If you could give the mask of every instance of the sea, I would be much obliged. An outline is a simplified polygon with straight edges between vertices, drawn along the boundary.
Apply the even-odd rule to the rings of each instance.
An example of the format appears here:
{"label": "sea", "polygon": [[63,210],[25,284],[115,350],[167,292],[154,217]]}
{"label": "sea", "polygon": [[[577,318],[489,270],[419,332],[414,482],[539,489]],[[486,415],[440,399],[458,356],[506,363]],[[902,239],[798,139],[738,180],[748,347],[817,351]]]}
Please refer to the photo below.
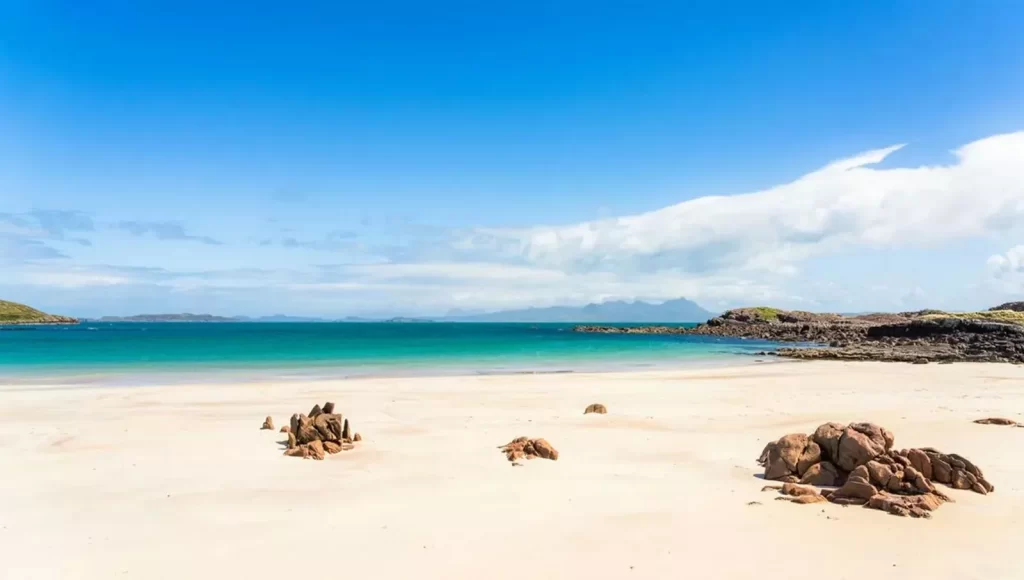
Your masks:
{"label": "sea", "polygon": [[763,341],[690,335],[600,334],[573,332],[573,324],[487,323],[115,323],[87,322],[76,325],[0,327],[0,383],[100,381],[131,384],[180,380],[259,379],[488,374],[590,372],[728,365],[755,361],[757,352],[773,349],[776,345]]}

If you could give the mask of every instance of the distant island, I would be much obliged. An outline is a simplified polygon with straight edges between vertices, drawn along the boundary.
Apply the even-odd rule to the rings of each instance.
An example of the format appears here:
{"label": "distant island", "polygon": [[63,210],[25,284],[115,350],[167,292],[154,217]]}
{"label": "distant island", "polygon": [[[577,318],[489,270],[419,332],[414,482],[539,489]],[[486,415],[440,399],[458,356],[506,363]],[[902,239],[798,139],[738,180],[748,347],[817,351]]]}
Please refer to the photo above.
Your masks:
{"label": "distant island", "polygon": [[80,321],[72,317],[61,316],[48,314],[20,303],[0,300],[0,325],[28,325],[51,324],[76,324]]}
{"label": "distant island", "polygon": [[100,322],[239,322],[238,318],[217,316],[208,314],[202,314],[183,313],[179,314],[143,314],[123,317],[111,316],[106,316],[96,319],[88,319]]}
{"label": "distant island", "polygon": [[452,322],[519,322],[542,323],[674,323],[700,322],[711,318],[715,314],[684,298],[679,298],[658,304],[641,301],[612,301],[601,303],[593,303],[580,307],[561,306],[542,308],[531,308],[482,314],[445,316],[437,320]]}

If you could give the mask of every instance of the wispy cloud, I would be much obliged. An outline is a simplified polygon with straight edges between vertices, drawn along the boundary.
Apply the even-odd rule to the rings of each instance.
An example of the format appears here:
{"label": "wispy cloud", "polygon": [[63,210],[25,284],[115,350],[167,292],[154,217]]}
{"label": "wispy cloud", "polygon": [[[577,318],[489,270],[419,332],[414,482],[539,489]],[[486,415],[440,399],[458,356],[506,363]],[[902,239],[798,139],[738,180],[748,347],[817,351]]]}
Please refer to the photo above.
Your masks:
{"label": "wispy cloud", "polygon": [[457,242],[456,247],[468,251],[481,251],[542,266],[578,270],[626,270],[653,271],[675,268],[694,273],[787,271],[810,257],[853,247],[893,248],[922,246],[1020,228],[1024,223],[1024,131],[982,139],[955,150],[956,162],[950,165],[891,169],[871,167],[901,147],[884,148],[841,160],[784,185],[742,195],[702,197],[648,213],[561,226],[541,226],[517,229],[477,229]]}
{"label": "wispy cloud", "polygon": [[[294,236],[288,236],[280,238],[267,238],[260,240],[259,245],[264,246],[278,245],[285,248],[301,248],[322,251],[354,250],[362,247],[357,241],[358,234],[352,231],[344,230],[334,230],[317,239],[301,239]],[[282,232],[287,230],[282,228]]]}
{"label": "wispy cloud", "polygon": [[71,234],[95,231],[95,224],[92,218],[84,212],[64,210],[43,210],[37,209],[23,213],[0,213],[0,233],[18,237],[27,240],[44,240],[67,241],[84,246],[92,245],[89,239],[79,237],[75,237]]}
{"label": "wispy cloud", "polygon": [[130,221],[120,221],[114,227],[137,236],[151,235],[160,240],[172,240],[193,241],[211,245],[221,245],[222,242],[207,236],[190,235],[181,223],[174,222]]}
{"label": "wispy cloud", "polygon": [[0,234],[0,263],[7,264],[19,264],[26,261],[40,260],[65,259],[67,255],[41,241],[21,238]]}

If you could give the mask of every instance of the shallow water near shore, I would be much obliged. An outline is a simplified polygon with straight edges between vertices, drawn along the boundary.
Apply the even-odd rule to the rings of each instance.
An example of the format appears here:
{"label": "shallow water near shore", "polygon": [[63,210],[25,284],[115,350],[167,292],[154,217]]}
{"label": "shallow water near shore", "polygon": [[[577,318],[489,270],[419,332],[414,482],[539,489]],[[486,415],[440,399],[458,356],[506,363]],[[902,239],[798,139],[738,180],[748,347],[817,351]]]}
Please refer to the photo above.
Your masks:
{"label": "shallow water near shore", "polygon": [[771,342],[718,337],[671,335],[595,334],[574,332],[570,324],[342,323],[85,323],[72,326],[40,326],[0,332],[0,374],[8,383],[45,382],[74,378],[76,382],[126,383],[147,376],[151,381],[200,374],[207,380],[249,378],[302,378],[588,372],[654,369],[669,366],[707,366],[753,362],[752,354],[775,347]]}

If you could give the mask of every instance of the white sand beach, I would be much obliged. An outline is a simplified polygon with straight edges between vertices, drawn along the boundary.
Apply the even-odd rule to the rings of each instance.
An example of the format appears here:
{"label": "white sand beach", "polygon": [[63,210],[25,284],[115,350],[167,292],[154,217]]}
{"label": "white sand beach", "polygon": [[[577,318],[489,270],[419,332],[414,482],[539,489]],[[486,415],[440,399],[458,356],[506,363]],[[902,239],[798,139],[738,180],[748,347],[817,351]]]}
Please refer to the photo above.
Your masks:
{"label": "white sand beach", "polygon": [[[139,387],[42,388],[0,384],[0,575],[10,580],[143,578],[162,579],[327,577],[475,579],[606,578],[1024,578],[1021,550],[1024,531],[1024,428],[975,425],[971,420],[996,415],[1024,421],[1024,368],[1005,365],[920,365],[813,362],[669,372],[341,380],[317,382],[206,384]],[[981,467],[997,490],[988,496],[949,490],[956,502],[941,507],[930,520],[901,518],[857,507],[789,504],[764,491],[756,459],[765,443],[789,432],[809,432],[825,421],[876,421],[896,433],[896,447],[932,446],[967,456]],[[258,429],[268,413],[280,427],[292,413],[331,399],[365,439],[356,449],[315,462],[282,456],[281,433]],[[513,468],[496,447],[520,435],[546,438],[561,452],[558,461],[534,460]],[[609,415],[582,415],[583,408],[596,401],[608,405]]]}

